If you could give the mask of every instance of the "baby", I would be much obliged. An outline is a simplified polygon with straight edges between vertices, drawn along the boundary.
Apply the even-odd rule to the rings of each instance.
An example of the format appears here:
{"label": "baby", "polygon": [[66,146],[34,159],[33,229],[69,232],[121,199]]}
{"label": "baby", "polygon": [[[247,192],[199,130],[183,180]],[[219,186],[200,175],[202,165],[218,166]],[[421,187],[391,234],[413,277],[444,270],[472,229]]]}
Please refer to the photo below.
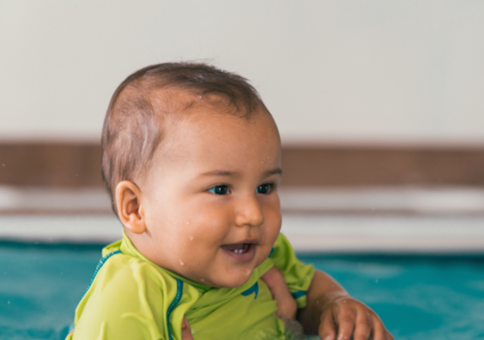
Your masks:
{"label": "baby", "polygon": [[76,310],[74,331],[66,339],[160,339],[169,340],[286,339],[283,319],[297,317],[306,334],[317,334],[323,339],[392,339],[379,318],[369,307],[350,297],[344,289],[329,276],[298,260],[287,239],[280,233],[281,215],[277,188],[282,174],[280,138],[274,120],[255,90],[244,78],[204,64],[184,63],[167,63],[147,67],[132,74],[115,90],[106,115],[102,138],[103,155],[102,164],[104,180],[112,199],[113,209],[123,225],[123,239],[104,248],[103,257],[95,271],[94,276]]}

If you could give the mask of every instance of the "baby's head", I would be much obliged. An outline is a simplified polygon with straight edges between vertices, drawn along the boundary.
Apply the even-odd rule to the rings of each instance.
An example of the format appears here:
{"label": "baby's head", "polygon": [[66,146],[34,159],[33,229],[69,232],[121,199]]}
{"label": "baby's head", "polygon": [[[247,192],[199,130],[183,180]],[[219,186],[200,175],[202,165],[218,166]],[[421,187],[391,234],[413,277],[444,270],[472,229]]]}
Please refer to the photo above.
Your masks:
{"label": "baby's head", "polygon": [[216,287],[236,287],[245,283],[254,269],[268,257],[281,226],[279,199],[276,190],[281,176],[280,161],[280,141],[276,125],[257,93],[242,77],[203,64],[174,63],[150,66],[132,74],[116,90],[110,103],[104,124],[102,140],[103,152],[103,176],[113,203],[113,208],[124,226],[126,233],[141,254],[160,266],[194,281]]}

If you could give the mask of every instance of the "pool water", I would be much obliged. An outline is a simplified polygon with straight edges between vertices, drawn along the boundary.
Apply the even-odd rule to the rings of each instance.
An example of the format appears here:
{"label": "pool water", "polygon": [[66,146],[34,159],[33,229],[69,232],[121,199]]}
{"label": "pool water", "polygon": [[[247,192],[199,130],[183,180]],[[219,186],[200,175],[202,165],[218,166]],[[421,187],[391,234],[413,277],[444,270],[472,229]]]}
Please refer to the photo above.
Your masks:
{"label": "pool water", "polygon": [[[321,255],[317,256],[301,255],[301,259],[327,272],[340,282],[354,297],[366,303],[378,313],[396,339],[457,339],[462,340],[484,338],[484,256],[464,257],[440,256],[371,256],[367,255],[335,256]],[[8,242],[0,242],[0,339],[50,339],[54,340],[63,339],[67,331],[67,326],[72,322],[75,308],[85,289],[100,258],[101,245],[39,245]]]}
{"label": "pool water", "polygon": [[420,256],[342,256],[338,257],[300,256],[303,261],[314,264],[318,268],[327,272],[343,285],[351,295],[367,304],[379,315],[395,339],[457,339],[461,340],[484,339],[484,257]]}

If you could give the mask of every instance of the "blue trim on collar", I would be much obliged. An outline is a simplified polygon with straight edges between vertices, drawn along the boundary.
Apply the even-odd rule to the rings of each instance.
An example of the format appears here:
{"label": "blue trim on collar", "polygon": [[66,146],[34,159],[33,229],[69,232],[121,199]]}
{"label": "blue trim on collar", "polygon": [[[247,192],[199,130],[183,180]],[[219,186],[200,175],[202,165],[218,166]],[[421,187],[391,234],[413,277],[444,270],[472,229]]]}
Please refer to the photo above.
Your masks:
{"label": "blue trim on collar", "polygon": [[258,295],[259,289],[259,287],[258,282],[255,282],[250,288],[241,293],[241,295],[246,296],[248,296],[252,294],[253,293],[255,293],[255,295],[254,299],[256,299]]}
{"label": "blue trim on collar", "polygon": [[177,283],[177,291],[176,295],[174,299],[168,308],[166,316],[166,321],[167,329],[169,340],[173,340],[173,338],[170,331],[169,320],[170,315],[173,310],[180,301],[182,297],[183,291],[183,281],[177,278],[175,278]]}
{"label": "blue trim on collar", "polygon": [[297,299],[306,295],[306,291],[303,291],[299,290],[301,291],[297,291],[293,293],[290,294],[292,295],[294,299]]}
{"label": "blue trim on collar", "polygon": [[82,301],[82,299],[88,291],[92,284],[97,274],[107,260],[113,255],[122,253],[121,250],[118,250],[111,252],[106,255],[101,259],[96,268],[90,282],[87,287],[84,293],[81,298]]}

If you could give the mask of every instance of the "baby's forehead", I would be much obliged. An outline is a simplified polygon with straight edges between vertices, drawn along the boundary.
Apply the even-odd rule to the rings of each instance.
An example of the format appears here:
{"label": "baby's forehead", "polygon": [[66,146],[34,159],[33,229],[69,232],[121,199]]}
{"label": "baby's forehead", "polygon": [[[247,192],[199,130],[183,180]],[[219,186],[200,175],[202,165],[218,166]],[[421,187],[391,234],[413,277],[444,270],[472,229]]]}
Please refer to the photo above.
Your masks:
{"label": "baby's forehead", "polygon": [[[168,132],[160,143],[152,162],[153,166],[158,169],[151,173],[160,174],[168,174],[172,173],[170,169],[180,167],[182,172],[189,172],[191,168],[196,173],[229,172],[241,174],[247,172],[250,166],[257,168],[260,173],[268,172],[267,166],[272,169],[280,165],[280,138],[275,125],[270,115],[259,111],[252,118],[234,116],[220,111],[214,112],[207,110],[200,111],[194,110],[186,114],[184,119],[171,123]],[[197,177],[191,173],[187,178]]]}
{"label": "baby's forehead", "polygon": [[[178,148],[181,144],[185,145],[207,143],[211,136],[215,138],[217,142],[224,142],[216,137],[222,131],[229,135],[237,135],[242,129],[248,133],[255,132],[257,125],[264,125],[267,136],[279,140],[279,136],[276,125],[269,112],[261,108],[250,113],[237,111],[233,106],[218,102],[217,99],[206,101],[201,99],[197,102],[193,103],[182,112],[178,112],[166,115],[163,124],[163,139],[160,144],[160,149],[167,151]],[[260,147],[263,148],[264,144],[261,139],[261,143]]]}

